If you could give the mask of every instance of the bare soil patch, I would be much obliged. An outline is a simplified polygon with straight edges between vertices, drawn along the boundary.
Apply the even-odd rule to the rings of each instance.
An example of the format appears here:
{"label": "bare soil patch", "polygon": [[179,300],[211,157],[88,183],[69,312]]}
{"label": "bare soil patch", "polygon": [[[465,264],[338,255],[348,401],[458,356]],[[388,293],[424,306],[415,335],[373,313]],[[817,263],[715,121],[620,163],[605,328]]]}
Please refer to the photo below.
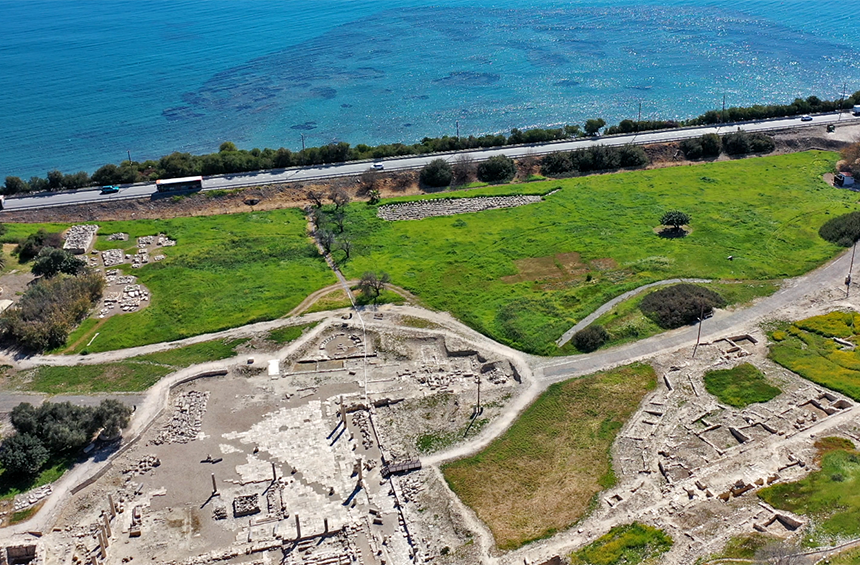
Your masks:
{"label": "bare soil patch", "polygon": [[571,252],[535,258],[520,259],[514,262],[519,272],[515,275],[502,277],[502,281],[510,284],[527,281],[539,281],[549,279],[565,278],[582,274],[589,269],[581,260],[579,252]]}

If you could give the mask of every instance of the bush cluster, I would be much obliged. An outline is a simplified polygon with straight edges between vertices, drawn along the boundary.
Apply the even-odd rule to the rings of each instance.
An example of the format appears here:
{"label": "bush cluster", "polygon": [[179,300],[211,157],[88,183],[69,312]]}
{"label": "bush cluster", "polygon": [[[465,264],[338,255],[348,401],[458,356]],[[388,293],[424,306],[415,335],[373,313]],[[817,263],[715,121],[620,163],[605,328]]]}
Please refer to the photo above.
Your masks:
{"label": "bush cluster", "polygon": [[722,144],[719,135],[713,134],[706,134],[701,137],[683,140],[680,144],[680,148],[687,159],[694,159],[714,157],[719,156],[722,150]]}
{"label": "bush cluster", "polygon": [[477,168],[477,176],[480,181],[491,183],[505,183],[511,181],[517,173],[517,167],[513,160],[503,155],[498,155],[492,157],[487,160],[480,163]]}
{"label": "bush cluster", "polygon": [[574,345],[576,349],[584,353],[593,352],[610,340],[610,336],[606,329],[600,325],[590,325],[576,333],[572,339]]}
{"label": "bush cluster", "polygon": [[444,159],[439,158],[432,161],[423,167],[419,176],[420,182],[424,185],[437,188],[442,187],[446,187],[450,185],[453,179],[453,173],[451,165]]}
{"label": "bush cluster", "polygon": [[28,403],[19,404],[10,412],[11,421],[16,433],[6,438],[0,446],[0,463],[8,474],[18,477],[34,478],[48,461],[76,454],[89,443],[100,429],[108,436],[114,436],[127,425],[132,411],[129,407],[116,400],[104,400],[96,407],[75,406],[68,402],[60,403],[46,402],[37,408]]}
{"label": "bush cluster", "polygon": [[714,308],[726,306],[725,300],[717,293],[709,289],[696,285],[684,283],[661,289],[647,295],[640,304],[640,309],[644,315],[665,329],[672,329],[693,323],[698,320],[701,315],[707,316],[712,314]]}
{"label": "bush cluster", "polygon": [[820,237],[830,242],[840,246],[847,247],[851,246],[860,239],[860,212],[853,212],[830,219],[820,227],[819,232]]}
{"label": "bush cluster", "polygon": [[749,133],[742,130],[725,135],[722,140],[723,150],[729,155],[739,155],[753,153],[771,153],[775,148],[775,144],[772,137],[762,133]]}
{"label": "bush cluster", "polygon": [[91,309],[101,297],[105,283],[104,278],[96,273],[87,273],[77,276],[60,275],[50,279],[40,281],[25,292],[17,304],[0,314],[0,332],[28,350],[41,351],[58,347],[64,344],[69,332],[81,321],[85,318]]}
{"label": "bush cluster", "polygon": [[626,119],[620,122],[617,126],[611,126],[606,129],[606,134],[610,135],[621,134],[626,134],[638,132],[677,128],[682,126],[682,122],[671,120],[666,121],[658,120],[649,120],[637,121]]}
{"label": "bush cluster", "polygon": [[43,229],[39,229],[38,231],[30,235],[23,241],[19,243],[13,251],[13,254],[17,255],[20,262],[26,262],[36,257],[45,248],[57,248],[61,247],[63,240],[61,233],[47,232]]}
{"label": "bush cluster", "polygon": [[705,125],[760,120],[765,119],[799,115],[811,113],[828,112],[840,109],[849,109],[855,104],[860,103],[860,90],[843,100],[838,99],[830,101],[822,100],[815,96],[811,96],[805,99],[797,98],[790,104],[784,105],[755,105],[748,107],[734,107],[728,108],[724,111],[718,110],[711,110],[696,118],[687,121],[685,125]]}
{"label": "bush cluster", "polygon": [[549,154],[543,158],[541,171],[544,176],[561,176],[592,171],[639,167],[648,164],[649,160],[643,148],[639,146],[627,145],[620,147],[614,147],[599,145],[584,149],[568,152],[561,152]]}

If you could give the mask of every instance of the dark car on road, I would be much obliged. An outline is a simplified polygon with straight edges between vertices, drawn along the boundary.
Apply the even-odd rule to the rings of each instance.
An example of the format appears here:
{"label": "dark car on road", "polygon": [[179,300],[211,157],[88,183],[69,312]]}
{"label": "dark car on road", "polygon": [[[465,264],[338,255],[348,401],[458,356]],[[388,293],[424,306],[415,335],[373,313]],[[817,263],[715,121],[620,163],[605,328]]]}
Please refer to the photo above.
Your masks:
{"label": "dark car on road", "polygon": [[101,189],[101,194],[113,194],[118,193],[120,189],[118,186],[112,185],[108,185],[106,186],[102,186]]}

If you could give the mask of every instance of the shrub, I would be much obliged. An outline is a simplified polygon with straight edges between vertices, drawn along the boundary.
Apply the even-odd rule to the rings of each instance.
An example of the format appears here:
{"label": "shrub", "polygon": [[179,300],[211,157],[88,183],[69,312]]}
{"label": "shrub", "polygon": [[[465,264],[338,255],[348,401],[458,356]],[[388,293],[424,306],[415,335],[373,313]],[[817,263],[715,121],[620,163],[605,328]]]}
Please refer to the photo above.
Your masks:
{"label": "shrub", "polygon": [[425,185],[431,187],[445,187],[450,185],[453,178],[453,174],[451,166],[445,159],[435,159],[423,167],[419,176],[420,182]]}
{"label": "shrub", "polygon": [[688,159],[700,159],[703,155],[703,148],[700,138],[684,139],[680,144],[680,148],[684,155]]}
{"label": "shrub", "polygon": [[46,278],[51,278],[61,273],[72,275],[77,275],[83,273],[87,266],[87,263],[65,250],[51,247],[45,247],[39,253],[33,265],[32,270],[33,274],[37,276],[42,276]]}
{"label": "shrub", "polygon": [[821,226],[819,233],[820,237],[834,244],[845,247],[849,247],[860,239],[860,212],[852,212],[831,219]]}
{"label": "shrub", "polygon": [[0,330],[19,345],[29,350],[42,351],[63,345],[71,329],[84,318],[101,296],[105,283],[104,278],[94,272],[76,277],[60,276],[39,282],[26,291],[16,306],[9,308],[0,315]]}
{"label": "shrub", "polygon": [[719,156],[722,150],[722,146],[720,136],[712,133],[703,135],[700,139],[702,150],[702,157],[715,157]]}
{"label": "shrub", "polygon": [[560,152],[547,155],[543,158],[541,172],[547,176],[562,176],[573,173],[583,173],[598,170],[616,169],[622,167],[639,167],[647,164],[649,160],[643,148],[639,146],[627,145],[620,147],[613,147],[600,145],[570,152]]}
{"label": "shrub", "polygon": [[16,477],[34,477],[49,459],[49,453],[40,440],[31,435],[18,433],[7,437],[0,446],[0,462],[7,473]]}
{"label": "shrub", "polygon": [[603,326],[599,325],[590,325],[575,334],[572,340],[575,347],[580,351],[584,353],[592,352],[596,350],[608,341],[610,337],[609,334]]}
{"label": "shrub", "polygon": [[774,150],[775,146],[773,139],[767,135],[759,133],[755,133],[751,134],[741,130],[724,136],[722,142],[723,148],[728,155],[736,155],[752,153],[768,153]]}
{"label": "shrub", "polygon": [[725,301],[718,293],[706,288],[690,284],[678,284],[654,292],[646,296],[640,304],[640,310],[650,319],[665,329],[677,328],[697,321],[701,315],[707,316],[712,314],[714,308],[725,306]]}
{"label": "shrub", "polygon": [[62,246],[62,235],[59,233],[47,233],[44,229],[40,229],[35,233],[31,234],[22,242],[18,244],[13,253],[18,255],[19,261],[25,262],[37,256],[45,247],[58,248]]}
{"label": "shrub", "polygon": [[503,183],[510,182],[514,177],[517,171],[516,166],[513,160],[503,155],[498,155],[492,157],[478,165],[477,170],[478,179],[484,182],[495,183]]}
{"label": "shrub", "polygon": [[673,210],[675,211],[669,211],[663,214],[661,218],[661,225],[670,226],[677,230],[682,226],[690,223],[691,219],[689,215],[681,211]]}

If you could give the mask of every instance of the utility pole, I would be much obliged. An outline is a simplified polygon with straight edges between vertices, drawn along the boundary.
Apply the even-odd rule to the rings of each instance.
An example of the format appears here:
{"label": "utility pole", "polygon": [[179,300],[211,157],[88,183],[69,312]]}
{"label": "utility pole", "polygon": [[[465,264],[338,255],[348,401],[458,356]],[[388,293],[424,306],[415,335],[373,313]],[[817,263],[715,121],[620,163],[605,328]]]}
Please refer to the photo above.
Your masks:
{"label": "utility pole", "polygon": [[843,112],[843,105],[846,93],[847,83],[844,83],[843,86],[842,97],[841,95],[838,111],[838,115],[837,122],[841,121],[841,116]]}
{"label": "utility pole", "polygon": [[725,115],[726,109],[726,97],[725,93],[723,97],[721,122],[725,124],[726,119]]}
{"label": "utility pole", "polygon": [[857,241],[855,240],[852,250],[851,263],[850,261],[849,271],[847,276],[845,280],[846,290],[846,299],[849,296],[851,280],[852,276],[853,266],[856,251]]}
{"label": "utility pole", "polygon": [[130,150],[127,150],[128,156],[128,160],[131,165],[132,160],[130,154]]}
{"label": "utility pole", "polygon": [[638,116],[636,126],[636,133],[638,133],[641,120],[642,106],[642,102],[640,99],[639,103]]}
{"label": "utility pole", "polygon": [[303,134],[299,134],[301,135],[302,149],[304,152],[305,148],[305,135]]}
{"label": "utility pole", "polygon": [[456,136],[459,141],[460,136],[459,121],[458,119],[456,122]]}
{"label": "utility pole", "polygon": [[697,340],[691,357],[694,358],[698,348],[700,344],[701,331],[702,327],[704,312],[704,304],[701,304],[701,310],[699,320],[699,324],[697,336]]}
{"label": "utility pole", "polygon": [[481,378],[480,373],[477,377],[477,403],[475,411],[475,417],[479,416],[482,411],[480,399],[480,392]]}

